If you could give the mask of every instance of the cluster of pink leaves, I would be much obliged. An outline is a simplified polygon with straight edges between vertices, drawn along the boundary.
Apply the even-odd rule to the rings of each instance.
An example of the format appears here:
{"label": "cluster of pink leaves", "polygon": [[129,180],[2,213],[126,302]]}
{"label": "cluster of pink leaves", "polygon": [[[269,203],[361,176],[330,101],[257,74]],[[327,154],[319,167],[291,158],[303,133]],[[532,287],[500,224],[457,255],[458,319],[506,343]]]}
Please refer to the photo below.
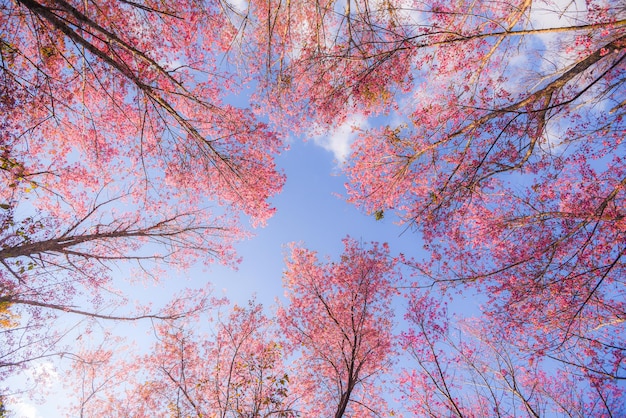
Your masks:
{"label": "cluster of pink leaves", "polygon": [[316,253],[303,248],[293,247],[284,278],[284,284],[289,304],[278,311],[278,320],[289,343],[288,348],[301,352],[297,364],[300,370],[292,380],[300,398],[303,402],[303,413],[308,416],[325,417],[351,415],[369,416],[371,410],[384,410],[385,405],[377,386],[377,376],[390,370],[393,355],[392,346],[393,313],[391,303],[399,277],[395,267],[397,260],[392,259],[386,245],[367,248],[347,237],[344,241],[345,249],[338,264],[330,261],[321,264]]}

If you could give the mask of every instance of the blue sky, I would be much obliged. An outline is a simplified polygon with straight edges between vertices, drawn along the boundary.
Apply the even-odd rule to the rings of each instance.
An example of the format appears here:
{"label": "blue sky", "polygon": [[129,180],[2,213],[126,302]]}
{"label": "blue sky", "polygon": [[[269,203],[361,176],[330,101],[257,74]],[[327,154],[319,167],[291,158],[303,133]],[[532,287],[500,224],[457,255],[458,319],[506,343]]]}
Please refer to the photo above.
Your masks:
{"label": "blue sky", "polygon": [[207,275],[214,281],[217,289],[227,288],[229,297],[234,301],[246,300],[254,291],[263,304],[272,303],[274,298],[282,293],[281,284],[281,274],[284,264],[285,245],[291,242],[302,242],[307,248],[317,251],[322,255],[337,255],[344,249],[341,239],[347,235],[365,242],[374,241],[389,242],[393,252],[410,252],[414,254],[421,249],[421,243],[417,235],[396,224],[391,214],[377,222],[372,215],[364,214],[340,196],[345,194],[344,184],[346,180],[339,169],[335,154],[316,146],[313,141],[293,141],[289,150],[279,157],[279,163],[288,177],[283,191],[273,202],[278,211],[266,227],[254,230],[255,237],[236,246],[239,253],[244,259],[236,272],[217,266]]}

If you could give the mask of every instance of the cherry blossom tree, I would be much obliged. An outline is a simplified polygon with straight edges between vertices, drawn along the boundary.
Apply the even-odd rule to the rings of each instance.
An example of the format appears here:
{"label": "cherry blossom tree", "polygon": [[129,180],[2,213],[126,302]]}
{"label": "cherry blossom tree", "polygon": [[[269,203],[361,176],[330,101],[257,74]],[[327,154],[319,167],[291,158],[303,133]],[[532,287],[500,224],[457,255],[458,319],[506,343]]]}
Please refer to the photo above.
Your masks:
{"label": "cherry blossom tree", "polygon": [[[150,321],[163,327],[170,326],[187,318],[192,319],[222,303],[209,295],[210,285],[203,288],[190,288],[172,295],[167,303],[161,306],[143,303],[136,303],[134,308],[127,306],[124,299],[120,300],[113,299],[106,304],[94,303],[90,310],[67,302],[63,304],[54,299],[53,291],[50,301],[33,299],[18,300],[14,302],[1,302],[10,309],[3,314],[3,326],[0,330],[0,337],[3,343],[0,349],[0,380],[3,385],[3,397],[14,401],[14,395],[27,396],[35,401],[45,400],[46,389],[51,383],[50,378],[55,375],[54,368],[66,361],[72,361],[72,367],[76,362],[83,361],[78,347],[83,339],[86,341],[104,339],[104,352],[113,350],[117,341],[122,345],[123,339],[110,332],[108,328],[120,323],[135,323],[136,327],[142,322]],[[18,375],[24,384],[11,386],[7,379]],[[44,367],[44,373],[37,372],[40,367]]]}
{"label": "cherry blossom tree", "polygon": [[[149,353],[126,360],[120,359],[107,347],[83,353],[72,376],[77,375],[82,399],[78,408],[80,416],[103,416],[138,417],[159,415],[211,417],[296,417],[296,412],[291,406],[289,376],[283,360],[283,350],[273,322],[262,313],[262,306],[252,300],[247,307],[234,306],[226,317],[218,314],[212,335],[204,335],[196,331],[197,326],[211,317],[207,312],[191,321],[188,317],[183,320],[160,324],[155,327],[156,342]],[[227,302],[222,300],[213,302],[214,307]]]}
{"label": "cherry blossom tree", "polygon": [[56,213],[69,209],[80,219],[91,211],[89,193],[98,192],[116,181],[114,197],[128,194],[131,203],[144,203],[140,209],[168,220],[168,206],[177,207],[176,214],[195,213],[206,197],[250,216],[255,223],[263,223],[273,212],[266,200],[280,189],[283,177],[275,170],[271,157],[281,149],[280,141],[249,111],[224,104],[225,99],[240,88],[232,72],[220,65],[233,35],[230,24],[219,3],[169,3],[101,2],[83,3],[26,1],[5,4],[3,8],[2,63],[3,107],[12,116],[4,120],[2,168],[10,187],[5,189],[4,205],[11,207],[22,182],[37,194],[37,207]]}
{"label": "cherry blossom tree", "polygon": [[[410,327],[401,337],[401,345],[410,357],[399,379],[403,394],[402,402],[414,416],[494,417],[519,415],[532,417],[549,416],[587,416],[591,417],[622,416],[625,410],[623,387],[613,376],[570,363],[555,362],[551,354],[538,354],[514,343],[507,331],[485,318],[453,322],[448,317],[446,304],[425,294],[412,298],[406,318]],[[568,355],[575,356],[575,350],[567,348]],[[581,359],[588,354],[579,352]]]}
{"label": "cherry blossom tree", "polygon": [[[239,88],[232,72],[219,64],[232,37],[232,28],[220,4],[172,3],[99,2],[83,3],[28,1],[2,4],[1,81],[4,113],[1,161],[3,233],[2,261],[9,274],[16,277],[16,269],[5,264],[8,258],[39,258],[51,254],[104,260],[108,257],[97,251],[76,248],[86,243],[115,241],[120,253],[129,252],[125,241],[163,243],[170,247],[163,256],[184,262],[184,250],[207,252],[226,259],[232,238],[243,235],[238,217],[242,212],[260,225],[274,212],[266,200],[280,189],[283,179],[271,160],[282,144],[250,111],[224,104],[224,100]],[[210,210],[207,198],[217,202],[225,210]],[[16,213],[26,213],[34,210],[35,216],[16,218]],[[113,248],[105,244],[104,254]]]}
{"label": "cherry blossom tree", "polygon": [[372,416],[384,415],[387,407],[380,392],[382,375],[388,371],[393,360],[393,313],[390,304],[395,292],[393,287],[399,278],[395,260],[391,258],[387,246],[373,243],[369,247],[350,238],[344,238],[344,249],[339,262],[321,261],[315,252],[293,245],[284,277],[287,298],[289,303],[278,312],[281,327],[290,343],[289,348],[299,355],[295,367],[297,371],[291,382],[299,398],[299,409],[304,415],[313,417]]}

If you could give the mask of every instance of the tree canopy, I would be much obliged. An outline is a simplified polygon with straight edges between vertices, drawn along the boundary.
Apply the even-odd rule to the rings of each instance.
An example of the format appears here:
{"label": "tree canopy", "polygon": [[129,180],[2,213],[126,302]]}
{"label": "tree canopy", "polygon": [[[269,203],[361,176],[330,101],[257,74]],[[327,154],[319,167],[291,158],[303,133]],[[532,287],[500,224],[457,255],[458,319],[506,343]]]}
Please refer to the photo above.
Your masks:
{"label": "tree canopy", "polygon": [[[82,389],[74,404],[81,416],[190,416],[251,417],[419,415],[423,416],[619,416],[625,414],[626,346],[626,160],[626,6],[615,0],[474,1],[368,0],[320,1],[18,0],[0,2],[0,378],[2,382],[41,359],[72,358],[71,374]],[[238,265],[234,245],[271,219],[274,199],[287,181],[276,160],[294,138],[330,135],[347,125],[356,136],[339,168],[346,179],[345,200],[380,222],[389,214],[398,219],[397,230],[415,236],[415,251],[400,254],[390,245],[346,237],[342,255],[322,259],[304,244],[291,244],[282,278],[286,295],[271,314],[253,299],[246,308],[213,295],[210,285],[173,296],[165,307],[129,306],[135,296],[119,289],[119,266],[131,264],[135,271],[123,279],[160,283],[199,262]],[[151,349],[122,356],[111,346],[81,347],[67,341],[68,325],[61,319],[68,314],[91,321],[83,328],[92,333],[94,323],[151,320],[153,332]],[[480,312],[472,318],[449,313],[456,300],[469,295],[481,299]],[[10,392],[1,385],[0,406],[10,408]]]}

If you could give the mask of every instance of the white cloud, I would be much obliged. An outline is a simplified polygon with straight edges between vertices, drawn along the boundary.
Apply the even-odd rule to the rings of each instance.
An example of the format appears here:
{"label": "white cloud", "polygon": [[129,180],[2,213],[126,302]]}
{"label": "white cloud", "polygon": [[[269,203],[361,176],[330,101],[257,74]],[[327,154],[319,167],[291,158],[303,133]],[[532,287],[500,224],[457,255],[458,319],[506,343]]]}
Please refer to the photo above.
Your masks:
{"label": "white cloud", "polygon": [[578,25],[586,23],[587,9],[586,4],[584,0],[557,0],[549,3],[533,3],[530,14],[530,20],[534,29],[547,28],[553,28],[564,27],[574,25]]}
{"label": "white cloud", "polygon": [[36,407],[34,405],[23,402],[19,402],[9,406],[10,415],[16,418],[43,418],[39,414]]}
{"label": "white cloud", "polygon": [[367,120],[361,115],[353,115],[340,125],[336,127],[330,132],[325,134],[312,136],[314,143],[328,151],[332,152],[338,163],[344,163],[349,155],[351,146],[359,131],[368,127]]}
{"label": "white cloud", "polygon": [[[395,11],[395,15],[399,20],[402,24],[409,25],[424,25],[427,21],[427,14],[415,8],[413,1],[409,0],[399,0],[396,4],[397,9]],[[383,5],[387,3],[385,2]]]}
{"label": "white cloud", "polygon": [[[588,23],[588,10],[584,0],[558,0],[549,3],[539,2],[537,3],[533,2],[529,17],[531,27],[535,29],[546,29],[580,25]],[[541,34],[534,38],[542,43],[545,49],[542,58],[540,69],[541,72],[550,74],[556,71],[561,71],[568,66],[575,62],[577,56],[571,51],[567,52],[565,46],[574,46],[574,36],[578,34],[577,32],[569,32],[563,33],[550,32]]]}
{"label": "white cloud", "polygon": [[248,9],[249,5],[249,1],[247,0],[230,0],[226,2],[229,6],[233,8],[236,12],[241,13],[245,12]]}
{"label": "white cloud", "polygon": [[49,387],[55,383],[59,381],[59,376],[57,372],[53,363],[44,361],[37,364],[26,371],[25,374],[29,377],[34,381],[36,381],[40,384],[44,385],[44,387]]}

